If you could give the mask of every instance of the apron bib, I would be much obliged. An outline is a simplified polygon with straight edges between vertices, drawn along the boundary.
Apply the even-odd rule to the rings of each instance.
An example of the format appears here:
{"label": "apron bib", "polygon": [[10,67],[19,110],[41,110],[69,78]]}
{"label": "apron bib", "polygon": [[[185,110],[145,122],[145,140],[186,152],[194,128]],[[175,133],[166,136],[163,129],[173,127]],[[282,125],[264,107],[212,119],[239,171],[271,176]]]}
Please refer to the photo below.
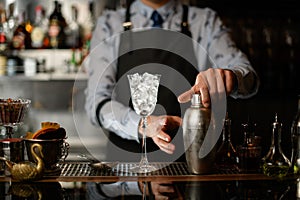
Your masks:
{"label": "apron bib", "polygon": [[[138,73],[142,74],[146,72],[153,74],[161,74],[160,84],[158,92],[158,97],[156,107],[152,115],[174,115],[183,117],[185,111],[191,104],[181,104],[177,101],[177,97],[183,92],[189,89],[193,84],[199,71],[193,66],[197,66],[197,62],[193,47],[192,41],[190,37],[191,35],[186,26],[182,26],[182,31],[185,35],[181,33],[159,29],[150,29],[139,31],[126,31],[120,35],[120,39],[119,54],[117,62],[117,72],[116,77],[117,83],[113,93],[116,100],[127,106],[132,107],[130,96],[130,90],[127,75],[129,74]],[[108,146],[107,160],[130,161],[140,161],[141,145],[135,141],[123,139],[110,131],[109,136],[110,143]],[[156,145],[151,138],[147,138],[147,146],[148,158],[150,162],[155,161],[162,161],[167,162],[169,161],[185,161],[183,144],[182,127],[177,128],[179,129],[167,131],[176,147],[174,154],[170,155],[163,152]],[[185,6],[184,10],[183,22],[187,22],[187,7]],[[188,23],[181,23],[186,25]]]}

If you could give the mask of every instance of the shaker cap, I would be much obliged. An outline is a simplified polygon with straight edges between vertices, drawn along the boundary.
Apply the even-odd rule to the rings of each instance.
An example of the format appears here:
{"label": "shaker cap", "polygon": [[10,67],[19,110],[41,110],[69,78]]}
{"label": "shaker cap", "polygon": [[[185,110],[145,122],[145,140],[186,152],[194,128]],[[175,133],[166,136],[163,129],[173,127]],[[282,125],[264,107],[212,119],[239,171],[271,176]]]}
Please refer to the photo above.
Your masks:
{"label": "shaker cap", "polygon": [[199,94],[193,94],[192,97],[191,102],[193,106],[201,106],[202,105],[201,102],[201,98]]}

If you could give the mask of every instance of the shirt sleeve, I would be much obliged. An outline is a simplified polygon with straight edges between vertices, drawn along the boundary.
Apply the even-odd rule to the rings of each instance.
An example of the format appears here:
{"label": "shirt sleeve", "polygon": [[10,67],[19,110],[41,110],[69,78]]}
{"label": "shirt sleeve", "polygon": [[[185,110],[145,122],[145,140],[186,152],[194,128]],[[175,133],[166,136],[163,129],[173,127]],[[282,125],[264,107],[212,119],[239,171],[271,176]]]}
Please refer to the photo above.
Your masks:
{"label": "shirt sleeve", "polygon": [[[122,26],[120,18],[120,14],[111,11],[103,14],[99,19],[95,28],[91,42],[91,51],[89,57],[87,66],[88,80],[87,88],[85,92],[86,94],[86,98],[85,109],[93,125],[97,126],[101,126],[106,129],[115,133],[124,138],[138,141],[138,125],[140,118],[132,109],[114,100],[113,94],[113,90],[116,83],[116,63],[115,61],[118,55],[118,49],[119,37],[113,33],[122,32],[121,28]],[[97,111],[98,105],[106,101],[98,112]]]}
{"label": "shirt sleeve", "polygon": [[206,31],[206,37],[201,37],[206,39],[206,43],[205,43],[207,51],[212,63],[212,67],[216,67],[230,70],[236,75],[237,83],[236,90],[230,95],[234,98],[248,98],[254,95],[258,92],[259,82],[260,84],[257,74],[251,65],[247,57],[241,50],[237,48],[235,43],[232,39],[230,33],[230,29],[224,26],[221,20],[213,10],[207,9],[207,18],[204,27]]}
{"label": "shirt sleeve", "polygon": [[142,194],[139,187],[138,182],[126,182],[106,183],[100,183],[88,182],[87,185],[87,196],[91,199],[113,199],[118,197],[125,196],[136,195],[141,196]]}

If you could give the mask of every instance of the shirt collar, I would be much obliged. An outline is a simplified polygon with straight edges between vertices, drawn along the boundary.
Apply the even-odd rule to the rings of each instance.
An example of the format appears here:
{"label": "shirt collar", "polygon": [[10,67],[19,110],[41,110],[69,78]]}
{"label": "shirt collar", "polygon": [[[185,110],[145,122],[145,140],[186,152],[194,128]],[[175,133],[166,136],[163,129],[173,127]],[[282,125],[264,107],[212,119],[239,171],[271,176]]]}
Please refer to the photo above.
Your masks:
{"label": "shirt collar", "polygon": [[[169,2],[157,9],[157,12],[162,16],[163,20],[165,20],[174,12],[174,8],[176,8],[176,5],[175,0],[170,0]],[[144,16],[145,18],[150,19],[153,11],[154,11],[154,9],[148,6],[141,2],[141,0],[137,0],[136,3],[138,8],[138,12]]]}

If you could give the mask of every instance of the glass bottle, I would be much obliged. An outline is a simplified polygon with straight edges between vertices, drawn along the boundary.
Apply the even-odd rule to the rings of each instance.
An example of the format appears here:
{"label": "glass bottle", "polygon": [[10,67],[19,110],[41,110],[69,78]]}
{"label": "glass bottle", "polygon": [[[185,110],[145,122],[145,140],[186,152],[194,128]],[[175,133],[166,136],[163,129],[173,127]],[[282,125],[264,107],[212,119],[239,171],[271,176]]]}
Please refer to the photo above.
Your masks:
{"label": "glass bottle", "polygon": [[68,47],[73,48],[80,48],[82,45],[82,36],[83,30],[81,26],[78,21],[78,9],[76,6],[72,5],[71,10],[71,20],[68,24],[68,26],[66,30],[67,40],[66,39],[67,45]]}
{"label": "glass bottle", "polygon": [[67,25],[66,21],[61,11],[61,6],[62,6],[58,1],[54,1],[54,6],[55,6],[53,11],[49,17],[49,26],[48,33],[50,41],[50,47],[53,48],[65,48],[65,41],[66,37],[65,33],[65,29]]}
{"label": "glass bottle", "polygon": [[238,167],[239,159],[236,151],[231,141],[231,120],[227,115],[225,120],[222,132],[222,138],[223,136],[222,142],[216,154],[216,164],[218,169],[223,170],[228,170],[237,169]]}
{"label": "glass bottle", "polygon": [[69,67],[69,71],[70,73],[74,73],[77,72],[77,68],[78,64],[76,60],[76,50],[74,49],[72,49],[72,54],[71,59],[69,65],[70,63]]}
{"label": "glass bottle", "polygon": [[298,111],[293,121],[291,129],[292,148],[291,161],[292,165],[292,169],[293,173],[298,174],[300,174],[300,95],[298,95]]}
{"label": "glass bottle", "polygon": [[278,122],[278,118],[276,113],[275,120],[274,124],[273,122],[272,136],[271,145],[269,151],[266,156],[262,159],[262,170],[264,174],[269,176],[278,178],[282,178],[287,175],[288,172],[291,165],[291,163],[287,157],[284,154],[281,147],[281,138],[282,124]]}
{"label": "glass bottle", "polygon": [[7,41],[8,30],[6,15],[6,11],[3,9],[1,9],[0,12],[0,51],[3,52],[7,49],[7,47],[8,39]]}
{"label": "glass bottle", "polygon": [[8,29],[9,30],[8,33],[7,37],[8,41],[11,41],[13,36],[13,34],[18,25],[18,23],[16,17],[14,15],[14,11],[15,3],[11,3],[10,5],[9,3],[9,14],[7,19]]}
{"label": "glass bottle", "polygon": [[31,48],[31,39],[30,34],[26,29],[26,24],[24,18],[25,20],[25,12],[21,12],[19,16],[18,26],[17,27],[14,32],[12,40],[12,49],[16,49],[18,50],[27,48],[25,49],[27,49]]}
{"label": "glass bottle", "polygon": [[48,30],[48,20],[45,15],[45,11],[41,5],[37,5],[35,11],[35,21],[33,24],[33,28],[31,33],[32,47],[35,48],[47,48],[48,44],[46,34]]}

